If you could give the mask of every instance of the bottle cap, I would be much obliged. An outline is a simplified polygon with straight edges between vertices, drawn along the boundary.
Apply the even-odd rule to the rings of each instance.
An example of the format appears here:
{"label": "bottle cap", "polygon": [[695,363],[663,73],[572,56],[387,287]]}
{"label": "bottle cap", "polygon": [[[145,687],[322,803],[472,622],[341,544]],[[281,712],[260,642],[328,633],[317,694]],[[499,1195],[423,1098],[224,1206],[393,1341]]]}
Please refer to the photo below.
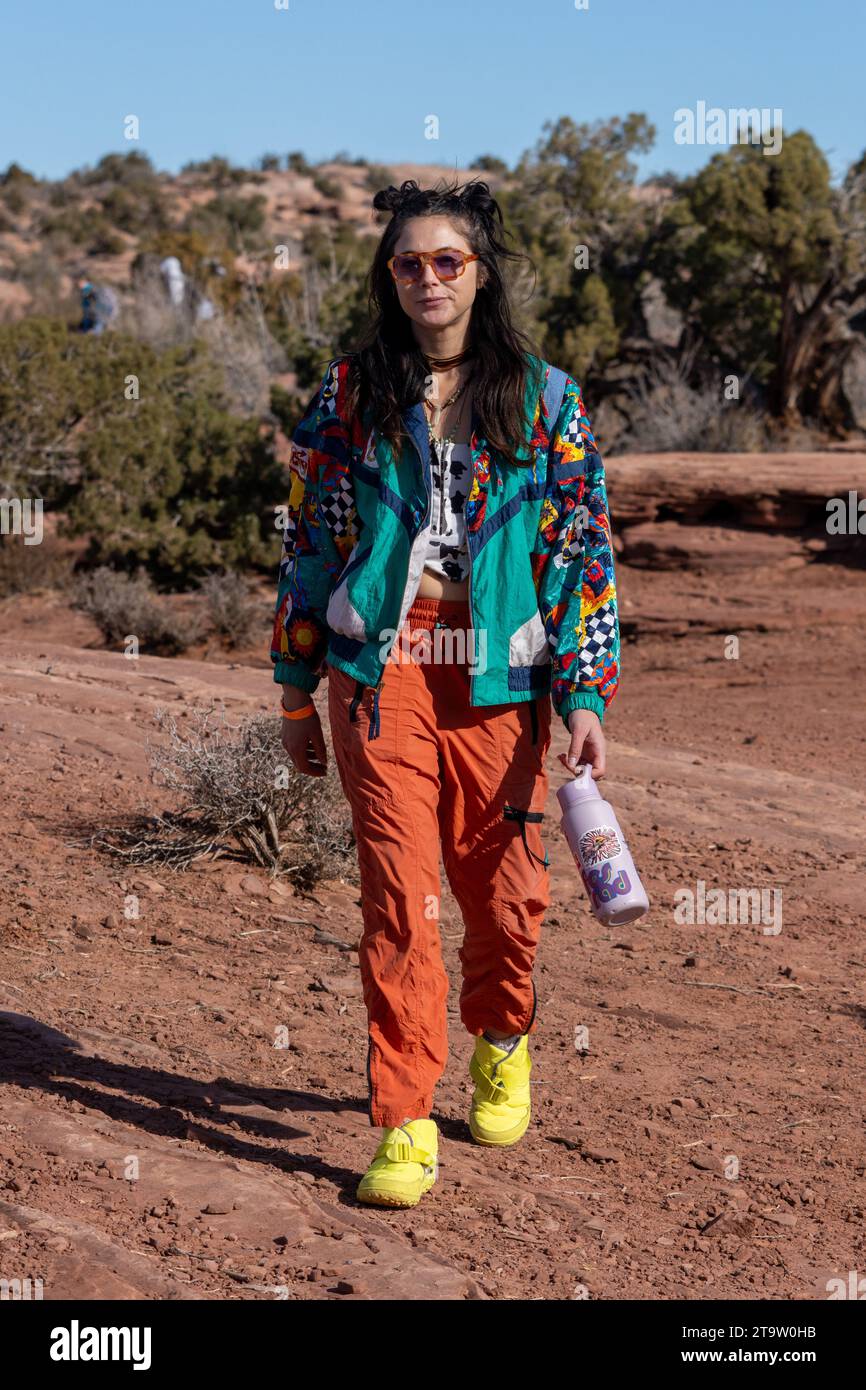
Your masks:
{"label": "bottle cap", "polygon": [[592,765],[588,763],[581,763],[578,771],[571,780],[559,788],[556,793],[563,811],[569,806],[584,800],[602,800],[598,787],[592,776]]}

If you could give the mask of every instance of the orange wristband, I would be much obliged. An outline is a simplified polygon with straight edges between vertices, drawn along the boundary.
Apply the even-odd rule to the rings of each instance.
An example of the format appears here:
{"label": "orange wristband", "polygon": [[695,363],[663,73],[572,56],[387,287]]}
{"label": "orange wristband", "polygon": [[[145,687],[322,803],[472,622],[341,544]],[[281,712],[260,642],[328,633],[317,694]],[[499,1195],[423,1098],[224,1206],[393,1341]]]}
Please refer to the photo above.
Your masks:
{"label": "orange wristband", "polygon": [[307,717],[316,710],[313,702],[311,702],[297,710],[290,711],[283,707],[281,709],[282,716],[289,719],[299,719]]}

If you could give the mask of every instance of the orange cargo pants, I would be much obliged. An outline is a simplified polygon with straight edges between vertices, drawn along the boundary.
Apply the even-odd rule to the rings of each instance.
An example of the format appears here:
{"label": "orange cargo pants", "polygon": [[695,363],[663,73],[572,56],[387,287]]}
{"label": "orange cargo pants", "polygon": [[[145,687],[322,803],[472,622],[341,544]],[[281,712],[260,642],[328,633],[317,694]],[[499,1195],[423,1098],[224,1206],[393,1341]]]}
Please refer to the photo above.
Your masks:
{"label": "orange cargo pants", "polygon": [[385,666],[376,706],[373,689],[333,666],[328,667],[329,720],[340,781],[351,809],[360,871],[363,928],[359,966],[368,1018],[367,1074],[370,1124],[384,1127],[430,1115],[435,1084],[444,1071],[448,1052],[446,1001],[449,986],[439,936],[439,851],[463,919],[461,1020],[471,1035],[490,1029],[513,1035],[535,1031],[536,993],[532,972],[542,920],[549,903],[548,861],[540,831],[548,784],[545,761],[550,742],[551,698],[489,706],[469,706],[471,631],[468,602],[418,598]]}

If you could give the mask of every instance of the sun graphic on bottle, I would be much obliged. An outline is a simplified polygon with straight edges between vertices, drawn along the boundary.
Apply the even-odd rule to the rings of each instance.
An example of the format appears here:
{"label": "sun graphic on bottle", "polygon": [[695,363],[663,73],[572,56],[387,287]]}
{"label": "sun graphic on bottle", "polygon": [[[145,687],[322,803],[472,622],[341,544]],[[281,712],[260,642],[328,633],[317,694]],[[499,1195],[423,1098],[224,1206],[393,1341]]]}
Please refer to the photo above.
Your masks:
{"label": "sun graphic on bottle", "polygon": [[605,860],[614,859],[623,849],[614,830],[609,827],[597,827],[583,833],[579,840],[579,849],[581,857],[586,865],[594,865]]}

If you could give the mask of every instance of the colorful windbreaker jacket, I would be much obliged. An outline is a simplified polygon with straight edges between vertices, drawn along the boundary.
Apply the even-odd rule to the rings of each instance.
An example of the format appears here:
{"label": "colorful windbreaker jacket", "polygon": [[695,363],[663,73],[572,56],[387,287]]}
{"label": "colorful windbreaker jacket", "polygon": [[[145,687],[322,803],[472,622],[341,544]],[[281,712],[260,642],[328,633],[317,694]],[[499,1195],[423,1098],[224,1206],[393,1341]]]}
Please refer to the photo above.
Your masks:
{"label": "colorful windbreaker jacket", "polygon": [[[524,442],[516,452],[522,466],[509,465],[486,441],[474,409],[470,442],[471,474],[464,514],[470,561],[469,598],[472,628],[487,639],[482,663],[476,641],[470,672],[470,704],[477,706],[527,701],[550,692],[554,712],[566,725],[571,710],[586,707],[602,719],[618,685],[620,642],[614,567],[604,471],[577,383],[567,374],[557,419],[546,418],[545,389],[551,369],[543,360],[527,354]],[[368,421],[347,417],[345,403],[349,358],[332,360],[291,439],[289,504],[283,509],[284,529],[271,655],[275,680],[314,692],[328,664],[344,670],[362,686],[380,687],[390,653],[420,584],[429,522],[431,489],[429,434],[422,400],[401,416],[408,436],[398,454]],[[378,731],[371,714],[370,738]]]}

